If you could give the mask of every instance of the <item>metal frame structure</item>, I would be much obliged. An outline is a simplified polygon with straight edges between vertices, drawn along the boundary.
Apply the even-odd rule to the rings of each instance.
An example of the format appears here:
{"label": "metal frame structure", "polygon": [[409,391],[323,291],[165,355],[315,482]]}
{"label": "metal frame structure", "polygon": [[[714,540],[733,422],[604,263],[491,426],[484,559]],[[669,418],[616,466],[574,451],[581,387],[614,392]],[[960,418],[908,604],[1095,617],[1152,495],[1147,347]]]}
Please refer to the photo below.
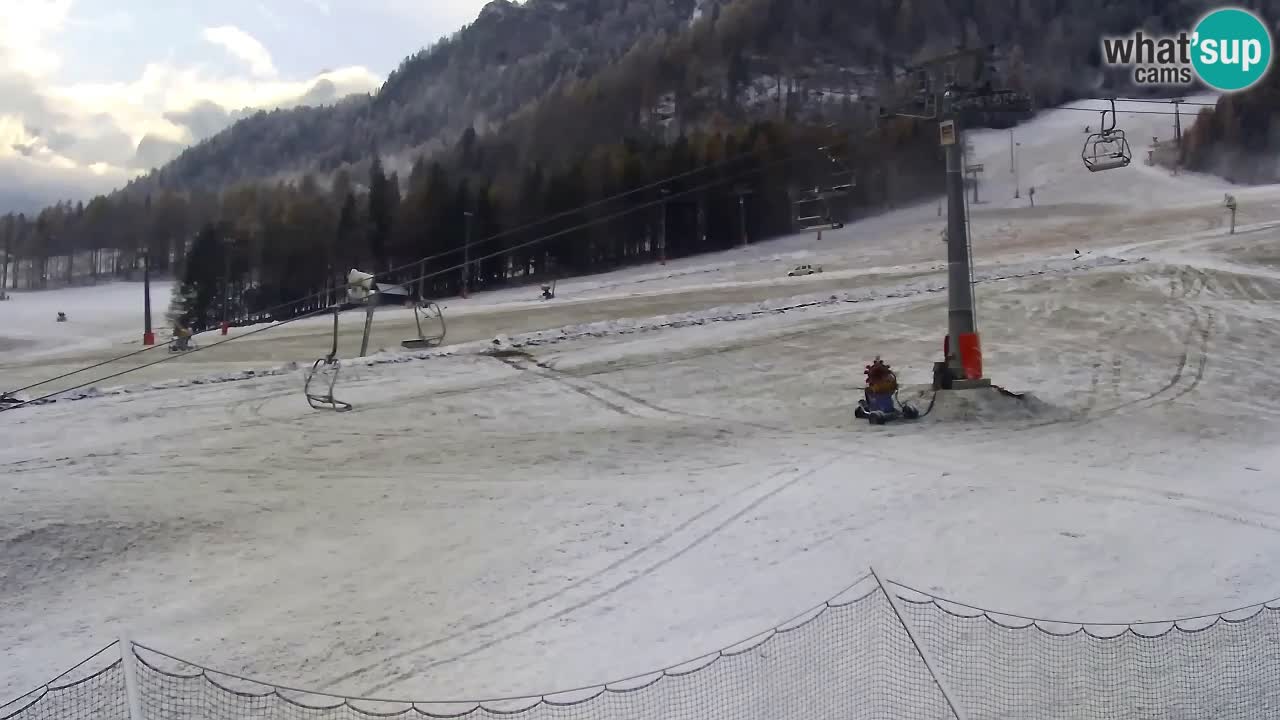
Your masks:
{"label": "metal frame structure", "polygon": [[[447,330],[442,308],[434,302],[420,298],[414,306],[414,315],[417,332],[417,337],[403,340],[400,345],[407,349],[421,349],[439,346],[443,343]],[[430,320],[437,321],[439,332],[429,336],[425,335],[423,331],[423,319],[424,315]]]}
{"label": "metal frame structure", "polygon": [[793,222],[797,232],[818,231],[843,228],[844,223],[833,219],[830,200],[834,198],[846,198],[854,185],[853,172],[836,157],[829,146],[823,146],[818,149],[825,153],[831,163],[836,169],[831,172],[831,182],[824,185],[815,186],[812,190],[792,191],[791,196]]}
{"label": "metal frame structure", "polygon": [[[329,353],[314,362],[304,381],[304,394],[311,408],[343,412],[350,411],[354,406],[334,397],[334,388],[342,366],[338,357],[339,315],[345,307],[364,307],[366,312],[360,355],[366,355],[372,326],[373,314],[379,302],[379,291],[373,281],[374,276],[353,269],[348,275],[346,302],[332,306],[333,318],[332,345]],[[313,391],[312,386],[323,370],[328,371],[328,384],[325,392]]]}
{"label": "metal frame structure", "polygon": [[[962,48],[952,53],[931,59],[909,69],[919,80],[913,100],[899,108],[881,108],[880,118],[905,117],[938,122],[940,141],[945,153],[947,222],[943,237],[947,245],[948,283],[948,340],[944,344],[944,360],[935,364],[935,388],[975,387],[990,383],[982,375],[973,289],[972,264],[965,198],[962,119],[972,112],[1027,112],[1032,107],[1029,96],[1016,90],[1000,88],[994,64],[995,46],[981,48]],[[967,344],[968,352],[961,349],[961,343]]]}
{"label": "metal frame structure", "polygon": [[[1127,167],[1132,161],[1131,150],[1123,131],[1116,128],[1115,99],[1110,99],[1110,109],[1101,111],[1102,119],[1099,132],[1090,134],[1086,140],[1081,152],[1082,161],[1090,172],[1099,172]],[[1099,151],[1105,147],[1112,147],[1116,149],[1103,152]],[[1106,121],[1110,114],[1110,124]]]}
{"label": "metal frame structure", "polygon": [[[340,308],[336,305],[333,309],[333,343],[330,353],[324,357],[316,360],[306,377],[304,384],[304,394],[310,406],[314,409],[324,409],[345,412],[354,408],[351,404],[338,400],[334,396],[334,388],[341,368],[337,353]],[[312,384],[315,379],[320,376],[322,369],[326,370],[330,369],[327,390],[323,394],[312,391]]]}

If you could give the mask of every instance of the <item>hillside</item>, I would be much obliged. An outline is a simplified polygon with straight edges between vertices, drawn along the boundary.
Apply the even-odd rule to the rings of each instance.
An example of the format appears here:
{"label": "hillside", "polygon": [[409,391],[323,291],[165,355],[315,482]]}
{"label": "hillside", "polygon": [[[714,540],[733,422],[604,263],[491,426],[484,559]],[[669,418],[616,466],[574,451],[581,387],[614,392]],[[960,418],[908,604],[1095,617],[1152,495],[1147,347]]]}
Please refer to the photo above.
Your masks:
{"label": "hillside", "polygon": [[1214,108],[1204,108],[1198,115],[1192,127],[1185,132],[1180,154],[1182,164],[1192,170],[1212,173],[1237,183],[1258,184],[1280,182],[1280,73],[1272,71],[1256,86],[1240,93],[1221,97]]}
{"label": "hillside", "polygon": [[889,77],[923,54],[947,51],[959,44],[995,44],[1006,52],[1009,81],[1030,91],[1042,107],[1095,91],[1102,78],[1098,66],[1098,36],[1142,27],[1153,32],[1185,27],[1212,4],[1202,0],[1091,0],[1047,3],[1013,0],[530,0],[523,4],[493,0],[472,23],[453,36],[408,58],[375,95],[349,98],[335,105],[258,113],[190,149],[159,170],[133,184],[135,191],[214,189],[257,178],[295,179],[306,172],[327,175],[345,166],[361,173],[375,147],[391,168],[406,172],[415,156],[453,145],[470,128],[485,137],[517,116],[555,118],[550,132],[526,124],[524,132],[511,137],[518,155],[549,147],[543,136],[565,140],[565,120],[584,126],[602,142],[642,133],[670,138],[716,120],[845,117],[859,100],[879,98]]}
{"label": "hillside", "polygon": [[327,173],[369,157],[373,148],[389,154],[410,150],[431,151],[457,139],[469,126],[484,132],[558,84],[585,77],[618,58],[644,38],[679,33],[704,8],[717,8],[720,0],[531,0],[519,5],[507,0],[492,0],[473,22],[451,37],[406,58],[374,96],[352,96],[330,106],[259,112],[192,148],[135,184],[138,189],[216,189],[237,181],[306,172]]}

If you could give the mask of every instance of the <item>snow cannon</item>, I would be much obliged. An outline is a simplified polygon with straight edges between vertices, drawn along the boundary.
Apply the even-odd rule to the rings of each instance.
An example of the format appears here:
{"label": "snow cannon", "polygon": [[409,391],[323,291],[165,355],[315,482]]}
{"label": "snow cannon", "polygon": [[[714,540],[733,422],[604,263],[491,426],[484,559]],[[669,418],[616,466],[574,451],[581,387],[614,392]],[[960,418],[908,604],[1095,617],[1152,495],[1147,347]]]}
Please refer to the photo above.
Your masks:
{"label": "snow cannon", "polygon": [[854,413],[857,418],[866,419],[873,424],[882,425],[892,420],[901,419],[914,420],[921,416],[916,408],[908,403],[902,403],[897,400],[898,384],[896,375],[888,364],[877,355],[872,363],[865,366],[864,371],[865,381],[864,398],[859,401]]}
{"label": "snow cannon", "polygon": [[365,304],[376,290],[373,281],[374,275],[352,269],[347,275],[347,299],[350,304]]}

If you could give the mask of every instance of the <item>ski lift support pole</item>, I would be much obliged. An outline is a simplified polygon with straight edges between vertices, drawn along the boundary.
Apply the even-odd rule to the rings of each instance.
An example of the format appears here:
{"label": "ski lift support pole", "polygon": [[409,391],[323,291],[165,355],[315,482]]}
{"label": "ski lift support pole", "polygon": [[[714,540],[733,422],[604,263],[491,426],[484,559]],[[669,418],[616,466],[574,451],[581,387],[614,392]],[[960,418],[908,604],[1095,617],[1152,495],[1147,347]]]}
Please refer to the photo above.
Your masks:
{"label": "ski lift support pole", "polygon": [[945,150],[946,159],[948,279],[948,353],[946,360],[953,379],[966,379],[959,349],[959,338],[975,334],[970,262],[969,239],[966,226],[964,188],[963,138],[957,115],[953,110],[956,90],[950,89],[943,96],[943,118],[940,124],[940,141]]}
{"label": "ski lift support pole", "polygon": [[380,301],[380,297],[375,285],[375,289],[366,300],[366,315],[362,335],[360,357],[367,357],[370,337],[374,314],[376,308]]}
{"label": "ski lift support pole", "polygon": [[[989,81],[984,82],[982,69],[992,48],[971,48],[925,61],[925,113],[881,109],[882,115],[919,118],[939,122],[940,142],[945,152],[946,166],[947,225],[945,233],[948,249],[948,337],[945,361],[935,366],[935,387],[977,387],[991,384],[983,377],[974,310],[970,240],[967,230],[964,178],[965,170],[961,118],[968,111],[986,112],[995,111],[1028,112],[1031,107],[1030,97],[1016,90],[992,89]],[[972,60],[967,74],[973,76],[963,81],[956,75],[954,62],[965,59]],[[945,90],[938,103],[936,99],[937,75],[944,75]]]}

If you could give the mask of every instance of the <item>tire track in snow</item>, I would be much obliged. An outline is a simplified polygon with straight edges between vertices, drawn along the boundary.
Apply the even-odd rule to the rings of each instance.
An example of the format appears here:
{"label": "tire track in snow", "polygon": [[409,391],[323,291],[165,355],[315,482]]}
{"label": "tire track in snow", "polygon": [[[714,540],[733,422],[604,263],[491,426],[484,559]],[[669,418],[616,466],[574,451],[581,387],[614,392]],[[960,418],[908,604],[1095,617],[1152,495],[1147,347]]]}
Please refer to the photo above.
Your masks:
{"label": "tire track in snow", "polygon": [[782,480],[689,542],[636,573],[614,584],[548,616],[462,652],[407,671],[362,692],[367,695],[420,674],[433,667],[453,662],[529,632],[544,624],[589,605],[649,575],[685,555],[773,497],[804,480],[844,456],[838,452],[826,460],[802,470],[795,468],[777,472],[735,492],[693,515],[650,542],[633,550],[599,570],[514,608],[496,617],[456,630],[426,643],[393,654],[383,659],[344,674],[322,685],[329,686],[354,678],[392,663],[488,628],[552,602],[568,593],[623,567],[697,524],[736,499],[775,481]]}
{"label": "tire track in snow", "polygon": [[[601,373],[591,373],[579,375],[558,370],[552,365],[529,356],[529,362],[542,372],[534,371],[531,367],[509,358],[499,358],[506,364],[526,372],[533,372],[539,376],[558,382],[573,390],[618,412],[634,417],[644,417],[641,413],[626,408],[622,402],[618,403],[611,402],[604,396],[612,395],[645,410],[667,417],[714,421],[729,426],[749,427],[770,432],[787,432],[784,428],[748,421],[671,409],[599,380],[593,376]],[[613,373],[623,368],[612,368]],[[817,330],[803,332],[808,334]]]}
{"label": "tire track in snow", "polygon": [[[831,331],[828,323],[816,327],[723,345],[680,353],[671,353],[655,358],[609,364],[605,367],[584,372],[566,372],[547,366],[559,373],[590,381],[593,376],[610,374],[626,370],[653,367],[752,349],[777,343],[788,339]],[[526,378],[517,376],[510,379],[475,383],[466,386],[446,389],[431,389],[399,396],[394,402],[401,403],[426,398],[444,398],[497,389],[508,389],[517,387],[527,382]],[[357,405],[348,415],[353,415],[373,409],[367,406]],[[356,431],[340,431],[340,433],[363,438],[367,434]],[[298,416],[298,420],[309,417],[321,417],[312,412]],[[662,412],[681,412],[663,409]],[[779,428],[766,428],[774,431]]]}
{"label": "tire track in snow", "polygon": [[399,682],[410,679],[434,668],[460,660],[517,637],[596,602],[648,576],[691,551],[768,500],[811,476],[819,470],[839,459],[839,455],[794,475],[708,530],[683,547],[637,573],[547,617],[528,624],[516,630],[484,642],[467,650],[404,672],[368,689],[365,693],[378,693]]}
{"label": "tire track in snow", "polygon": [[[1170,379],[1153,392],[1096,410],[1097,401],[1094,395],[1102,383],[1097,373],[1102,363],[1094,363],[1095,374],[1091,379],[1091,396],[1083,408],[1074,412],[1070,416],[1023,424],[1015,427],[1013,431],[1022,432],[1067,425],[1080,427],[1115,415],[1123,411],[1149,409],[1170,403],[1196,390],[1203,379],[1210,358],[1211,341],[1216,325],[1216,317],[1211,310],[1205,308],[1203,316],[1192,301],[1199,297],[1208,284],[1204,271],[1182,267],[1170,276],[1169,287],[1170,299],[1177,302],[1192,317],[1181,342],[1181,349]],[[1123,363],[1121,356],[1114,355],[1111,364],[1110,392],[1115,393],[1121,384]],[[1189,364],[1195,368],[1186,387],[1179,387],[1188,371]],[[1118,337],[1128,330],[1128,326],[1115,332],[1113,337]]]}
{"label": "tire track in snow", "polygon": [[[1037,483],[1038,487],[1059,491],[1063,496],[1090,498],[1102,500],[1128,502],[1150,507],[1179,510],[1216,518],[1232,524],[1280,533],[1280,522],[1275,514],[1239,508],[1211,499],[1187,495],[1178,492],[1128,485],[1116,485],[1109,482],[1106,486],[1084,485],[1070,485]],[[1126,492],[1116,492],[1117,488]]]}
{"label": "tire track in snow", "polygon": [[[1183,266],[1171,276],[1170,285],[1171,298],[1178,302],[1191,318],[1182,342],[1182,348],[1172,375],[1167,382],[1154,391],[1140,397],[1121,402],[1093,412],[1077,421],[1082,424],[1114,415],[1122,411],[1133,409],[1148,409],[1173,402],[1195,390],[1203,379],[1210,355],[1210,345],[1216,322],[1214,313],[1207,309],[1201,312],[1191,300],[1198,299],[1209,284],[1205,271]],[[1188,384],[1179,388],[1190,365],[1194,365],[1195,369]],[[1113,365],[1113,378],[1118,388],[1120,375],[1118,365]]]}
{"label": "tire track in snow", "polygon": [[[1088,472],[1081,472],[1072,484],[1040,479],[1035,476],[1025,476],[1020,465],[1010,458],[986,456],[984,462],[1000,466],[1006,476],[1023,476],[1020,487],[1025,488],[1032,487],[1060,492],[1064,495],[1131,502],[1162,509],[1176,509],[1214,517],[1235,524],[1280,533],[1280,512],[1260,509],[1254,506],[1202,495],[1117,481],[1110,475],[1099,481],[1090,481]],[[964,465],[972,456],[945,452],[931,451],[928,457],[932,462],[917,466],[924,467],[940,463],[940,468],[952,468]],[[1009,490],[1008,486],[985,483],[980,480],[977,485],[994,490]],[[883,459],[896,460],[886,455]]]}
{"label": "tire track in snow", "polygon": [[[1217,321],[1215,313],[1209,308],[1198,308],[1192,301],[1198,299],[1207,290],[1212,290],[1212,282],[1206,270],[1184,266],[1178,274],[1183,280],[1181,293],[1177,299],[1190,314],[1192,318],[1183,347],[1177,372],[1168,385],[1150,396],[1125,406],[1146,403],[1141,409],[1146,409],[1171,403],[1196,390],[1203,379],[1211,354],[1211,344]],[[1190,382],[1183,387],[1177,388],[1190,363],[1195,367]]]}
{"label": "tire track in snow", "polygon": [[499,361],[522,373],[526,373],[552,381],[619,414],[639,418],[641,415],[586,388],[572,382],[563,374],[547,370],[541,365],[535,362],[530,357],[530,364],[526,364],[515,358],[503,357],[497,357]]}
{"label": "tire track in snow", "polygon": [[[1184,396],[1197,389],[1204,376],[1209,358],[1209,347],[1216,320],[1211,311],[1206,311],[1204,315],[1192,308],[1192,321],[1187,330],[1174,372],[1168,381],[1156,390],[1140,397],[1121,402],[1091,413],[1089,417],[1081,419],[1081,423],[1112,416],[1122,411],[1134,409],[1144,410],[1167,404]],[[1189,373],[1191,380],[1184,387],[1178,387]],[[1194,372],[1188,373],[1189,366],[1194,366]]]}
{"label": "tire track in snow", "polygon": [[[727,418],[720,416],[670,409],[621,389],[614,385],[603,382],[593,376],[606,373],[596,372],[579,375],[560,371],[547,362],[534,361],[538,366],[563,377],[572,377],[591,384],[596,387],[624,398],[631,402],[659,413],[671,416],[702,420],[710,420],[733,426],[749,427],[772,432],[786,432],[786,429],[751,421]],[[616,367],[614,371],[622,369]]]}

